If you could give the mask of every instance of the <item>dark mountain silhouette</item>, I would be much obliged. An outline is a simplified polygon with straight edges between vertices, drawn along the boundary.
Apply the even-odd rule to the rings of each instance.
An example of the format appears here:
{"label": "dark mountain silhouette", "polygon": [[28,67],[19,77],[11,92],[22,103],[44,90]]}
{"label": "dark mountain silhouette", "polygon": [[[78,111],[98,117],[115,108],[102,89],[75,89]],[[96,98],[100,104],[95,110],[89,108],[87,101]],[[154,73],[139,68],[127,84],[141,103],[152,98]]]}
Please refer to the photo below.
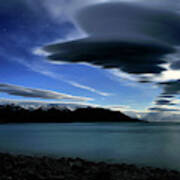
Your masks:
{"label": "dark mountain silhouette", "polygon": [[22,123],[31,122],[36,123],[43,122],[41,123],[50,122],[64,123],[75,122],[143,122],[138,119],[134,119],[129,117],[118,111],[112,111],[107,109],[99,108],[93,108],[89,107],[85,108],[80,108],[73,111],[72,111],[68,109],[62,109],[52,108],[54,107],[44,110],[46,109],[41,108],[35,109],[26,109],[19,106],[13,105],[2,105],[4,106],[0,106],[0,122],[3,123]]}

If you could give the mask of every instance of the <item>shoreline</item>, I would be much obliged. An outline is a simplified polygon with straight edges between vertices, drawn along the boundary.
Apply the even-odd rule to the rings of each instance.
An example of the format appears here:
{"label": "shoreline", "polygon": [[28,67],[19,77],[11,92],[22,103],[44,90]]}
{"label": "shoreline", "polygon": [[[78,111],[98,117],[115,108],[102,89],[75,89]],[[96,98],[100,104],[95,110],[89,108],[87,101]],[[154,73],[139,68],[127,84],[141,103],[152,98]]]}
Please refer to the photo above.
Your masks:
{"label": "shoreline", "polygon": [[70,158],[55,158],[48,156],[37,156],[17,155],[6,153],[0,153],[0,180],[17,180],[15,179],[22,180],[20,179],[27,180],[35,179],[44,180],[48,179],[55,180],[115,180],[162,180],[160,179],[167,180],[180,180],[180,172],[175,170],[171,170],[149,167],[139,167],[135,165],[125,164],[113,164],[102,162],[94,162],[77,158],[76,159]]}

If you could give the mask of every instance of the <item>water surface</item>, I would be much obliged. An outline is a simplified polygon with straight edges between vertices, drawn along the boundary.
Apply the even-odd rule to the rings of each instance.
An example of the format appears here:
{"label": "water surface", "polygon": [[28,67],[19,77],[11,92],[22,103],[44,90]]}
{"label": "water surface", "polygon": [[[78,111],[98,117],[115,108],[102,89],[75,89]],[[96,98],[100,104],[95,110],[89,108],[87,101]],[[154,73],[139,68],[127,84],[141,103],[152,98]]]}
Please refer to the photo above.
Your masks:
{"label": "water surface", "polygon": [[0,125],[0,152],[8,152],[21,154],[40,155],[48,155],[62,157],[62,156],[71,157],[79,157],[87,159],[100,161],[102,160],[107,162],[134,163],[138,165],[154,166],[156,167],[176,169],[180,170],[180,123],[86,123],[58,124],[54,123],[38,124],[29,124],[4,124]]}

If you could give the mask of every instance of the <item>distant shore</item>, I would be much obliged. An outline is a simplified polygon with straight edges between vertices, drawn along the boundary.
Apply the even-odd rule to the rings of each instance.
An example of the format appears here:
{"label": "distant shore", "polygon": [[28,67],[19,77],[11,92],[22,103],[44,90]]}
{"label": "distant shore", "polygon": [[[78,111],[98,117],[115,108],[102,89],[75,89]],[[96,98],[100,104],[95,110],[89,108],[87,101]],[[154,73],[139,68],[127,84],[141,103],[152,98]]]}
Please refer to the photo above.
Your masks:
{"label": "distant shore", "polygon": [[67,108],[65,109],[61,109],[53,107],[47,109],[43,109],[43,107],[35,109],[26,109],[20,106],[12,105],[7,105],[1,106],[0,104],[0,122],[3,123],[77,123],[84,122],[82,123],[105,122],[146,122],[144,121],[136,118],[132,118],[124,114],[119,111],[113,111],[109,109],[99,108],[85,107],[87,108],[78,108],[74,110],[71,110]]}
{"label": "distant shore", "polygon": [[180,172],[171,170],[159,169],[160,168],[143,167],[141,168],[134,165],[120,164],[110,164],[102,162],[97,163],[84,160],[78,158],[74,159],[70,158],[62,158],[56,159],[58,158],[44,157],[36,157],[20,155],[15,155],[0,153],[0,179],[5,180],[30,180],[34,179],[41,180],[49,180],[47,179],[56,180],[162,180],[180,180]]}

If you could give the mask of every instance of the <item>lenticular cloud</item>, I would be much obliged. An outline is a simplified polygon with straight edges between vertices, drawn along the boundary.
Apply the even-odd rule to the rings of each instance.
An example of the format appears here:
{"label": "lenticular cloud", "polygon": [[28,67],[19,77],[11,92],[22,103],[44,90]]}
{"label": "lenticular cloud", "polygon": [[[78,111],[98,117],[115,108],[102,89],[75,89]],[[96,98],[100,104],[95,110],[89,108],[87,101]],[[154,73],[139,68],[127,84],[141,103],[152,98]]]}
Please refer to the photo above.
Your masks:
{"label": "lenticular cloud", "polygon": [[135,74],[159,74],[166,69],[159,65],[166,63],[165,56],[175,52],[174,46],[180,43],[180,37],[178,33],[180,30],[180,18],[177,14],[167,11],[154,9],[151,7],[146,7],[142,5],[134,3],[117,2],[115,3],[102,3],[90,5],[80,9],[75,15],[76,24],[85,32],[87,33],[87,37],[83,39],[79,39],[63,43],[53,44],[43,48],[51,54],[48,58],[51,61],[62,61],[75,63],[78,62],[84,62],[100,66],[104,68],[117,68],[125,72]]}

